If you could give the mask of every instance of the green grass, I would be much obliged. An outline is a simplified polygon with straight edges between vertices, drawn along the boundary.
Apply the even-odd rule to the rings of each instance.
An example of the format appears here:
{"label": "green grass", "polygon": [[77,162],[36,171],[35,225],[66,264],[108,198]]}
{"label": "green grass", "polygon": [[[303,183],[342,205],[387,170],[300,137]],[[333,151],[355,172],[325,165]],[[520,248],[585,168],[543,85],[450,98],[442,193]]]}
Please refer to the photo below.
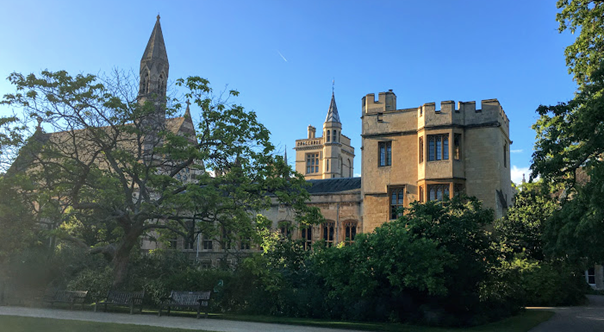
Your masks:
{"label": "green grass", "polygon": [[518,315],[493,323],[470,328],[445,328],[418,326],[401,324],[387,323],[352,322],[332,321],[315,319],[263,316],[239,315],[209,315],[212,317],[235,320],[282,324],[332,328],[392,332],[458,332],[462,331],[481,332],[494,332],[498,331],[513,332],[525,332],[552,317],[554,313],[550,311],[532,310],[527,310]]}
{"label": "green grass", "polygon": [[[103,332],[107,331],[116,332],[190,332],[191,330],[172,328],[155,327],[140,325],[125,324],[105,323],[68,320],[44,318],[23,317],[11,316],[0,316],[0,332],[84,332]],[[205,330],[196,330],[200,332]]]}

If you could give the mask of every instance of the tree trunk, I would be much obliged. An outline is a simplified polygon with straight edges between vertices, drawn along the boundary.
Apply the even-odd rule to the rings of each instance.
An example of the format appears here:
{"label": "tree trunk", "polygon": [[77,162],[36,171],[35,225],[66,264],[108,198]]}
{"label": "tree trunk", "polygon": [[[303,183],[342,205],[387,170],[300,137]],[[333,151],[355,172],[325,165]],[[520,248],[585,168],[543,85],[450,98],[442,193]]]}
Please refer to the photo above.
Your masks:
{"label": "tree trunk", "polygon": [[113,287],[117,289],[124,283],[128,271],[130,254],[134,246],[138,245],[138,239],[142,232],[131,230],[124,238],[118,247],[115,253],[112,263],[114,268],[114,272]]}

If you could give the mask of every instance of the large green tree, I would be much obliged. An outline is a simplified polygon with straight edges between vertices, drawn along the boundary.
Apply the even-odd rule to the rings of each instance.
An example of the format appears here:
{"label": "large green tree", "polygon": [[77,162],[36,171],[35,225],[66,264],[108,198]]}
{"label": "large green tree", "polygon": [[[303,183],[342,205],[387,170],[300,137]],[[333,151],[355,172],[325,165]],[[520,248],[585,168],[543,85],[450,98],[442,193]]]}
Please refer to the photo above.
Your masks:
{"label": "large green tree", "polygon": [[495,233],[499,239],[500,243],[511,250],[511,254],[524,254],[526,257],[538,260],[544,260],[543,243],[543,232],[548,220],[559,206],[557,199],[552,193],[552,189],[541,180],[534,183],[525,183],[520,187],[521,191],[515,195],[513,205],[508,211],[505,217],[495,221],[494,226]]}
{"label": "large green tree", "polygon": [[[183,98],[163,98],[156,96],[143,103],[138,101],[132,80],[117,73],[108,80],[91,75],[70,75],[63,71],[44,71],[38,75],[11,74],[9,81],[17,88],[15,93],[5,95],[2,104],[23,110],[26,117],[39,119],[43,124],[30,139],[9,171],[9,175],[21,173],[27,175],[37,202],[40,218],[56,226],[67,225],[67,236],[80,245],[105,254],[113,262],[116,286],[122,283],[126,275],[130,252],[139,245],[143,236],[166,232],[191,240],[199,233],[222,242],[224,248],[234,247],[236,241],[249,241],[252,236],[256,213],[269,207],[272,199],[292,208],[299,222],[308,224],[319,217],[318,211],[305,205],[308,195],[304,189],[304,179],[285,164],[283,158],[275,156],[268,130],[258,121],[255,113],[245,110],[242,106],[213,98],[208,80],[196,77],[178,80],[176,84],[183,92]],[[169,117],[183,112],[184,99],[191,100],[200,117],[195,117],[196,136],[176,132],[167,125],[150,122],[161,108]],[[237,91],[228,91],[229,98],[237,95]]]}
{"label": "large green tree", "polygon": [[[604,206],[599,200],[601,188],[604,183],[604,165],[602,158],[604,151],[604,2],[592,0],[559,0],[557,5],[560,10],[557,16],[560,32],[568,30],[578,35],[574,43],[566,48],[565,52],[568,68],[578,86],[575,96],[571,101],[549,106],[540,106],[537,111],[541,117],[533,127],[537,133],[537,139],[533,156],[532,177],[540,176],[546,181],[554,185],[560,184],[564,188],[559,192],[562,203],[561,209],[554,214],[555,221],[547,228],[546,237],[551,251],[560,254],[573,252],[575,257],[583,256],[598,261],[604,261],[604,250],[591,250],[587,252],[581,249],[589,239],[582,237],[587,234],[601,234]],[[591,243],[594,247],[603,248],[601,244]]]}

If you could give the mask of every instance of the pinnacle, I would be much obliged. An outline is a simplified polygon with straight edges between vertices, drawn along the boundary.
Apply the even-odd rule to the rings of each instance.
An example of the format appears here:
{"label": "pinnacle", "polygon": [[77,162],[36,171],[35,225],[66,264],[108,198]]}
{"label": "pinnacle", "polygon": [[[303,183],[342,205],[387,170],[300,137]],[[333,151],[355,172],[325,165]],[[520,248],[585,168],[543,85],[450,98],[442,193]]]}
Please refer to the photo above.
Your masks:
{"label": "pinnacle", "polygon": [[331,101],[327,115],[325,122],[331,122],[340,123],[340,120],[335,100],[335,95],[333,91],[332,92],[332,96]]}

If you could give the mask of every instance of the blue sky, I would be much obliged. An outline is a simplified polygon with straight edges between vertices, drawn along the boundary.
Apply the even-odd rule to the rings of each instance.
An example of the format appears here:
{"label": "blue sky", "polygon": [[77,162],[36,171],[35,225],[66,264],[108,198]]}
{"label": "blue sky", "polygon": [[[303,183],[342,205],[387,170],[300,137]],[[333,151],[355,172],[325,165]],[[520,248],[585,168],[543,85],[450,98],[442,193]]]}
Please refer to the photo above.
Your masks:
{"label": "blue sky", "polygon": [[[328,109],[334,78],[336,99],[345,135],[350,136],[356,152],[355,173],[360,173],[361,99],[364,95],[392,89],[397,95],[398,108],[416,107],[424,103],[446,100],[466,101],[498,98],[510,120],[513,181],[517,181],[530,163],[535,134],[531,127],[537,118],[535,111],[540,104],[552,104],[572,98],[576,86],[568,74],[563,53],[565,47],[574,41],[574,35],[557,33],[555,0],[502,1],[498,0],[432,1],[267,1],[111,1],[3,1],[0,16],[0,94],[13,92],[5,78],[12,72],[28,73],[43,70],[66,70],[73,74],[109,72],[115,68],[138,71],[139,62],[159,12],[170,64],[170,80],[191,75],[208,78],[216,90],[236,89],[242,92],[237,102],[254,111],[272,133],[272,140],[281,152],[288,148],[289,161],[293,165],[295,139],[305,138],[307,124],[321,127]],[[4,114],[11,110],[1,109]]]}

